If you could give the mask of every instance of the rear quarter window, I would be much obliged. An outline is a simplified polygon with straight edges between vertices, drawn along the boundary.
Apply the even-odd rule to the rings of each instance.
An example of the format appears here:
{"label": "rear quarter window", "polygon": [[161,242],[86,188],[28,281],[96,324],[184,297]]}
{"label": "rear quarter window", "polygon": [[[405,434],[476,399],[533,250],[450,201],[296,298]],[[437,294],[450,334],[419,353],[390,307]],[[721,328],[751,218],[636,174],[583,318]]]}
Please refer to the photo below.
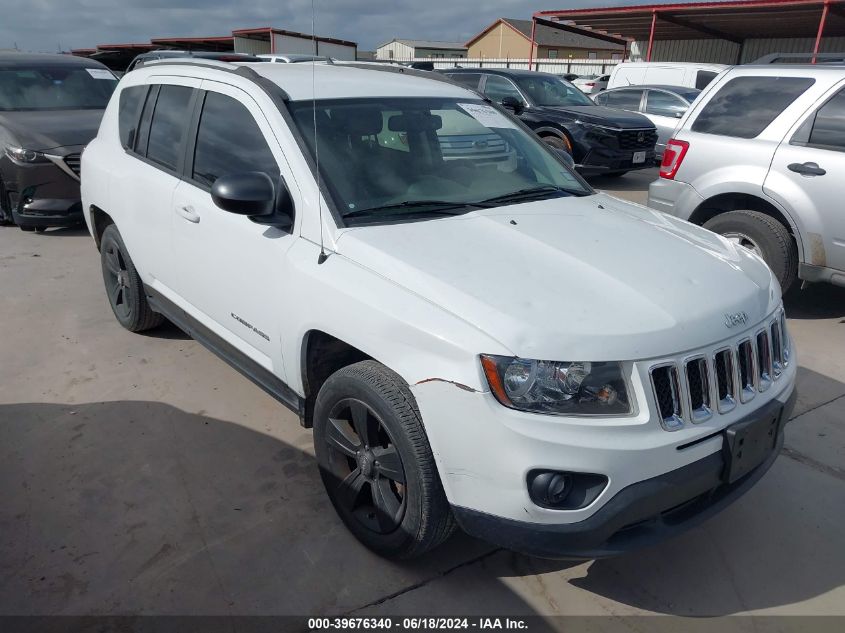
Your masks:
{"label": "rear quarter window", "polygon": [[692,131],[740,138],[755,138],[767,127],[791,104],[813,84],[815,80],[811,78],[766,76],[762,77],[749,77],[734,78],[725,83],[711,99],[704,106],[692,125]]}
{"label": "rear quarter window", "polygon": [[120,142],[124,148],[130,148],[134,146],[134,142],[137,135],[137,128],[140,116],[140,112],[146,98],[149,86],[147,85],[131,86],[123,89],[120,94],[119,99],[118,125]]}

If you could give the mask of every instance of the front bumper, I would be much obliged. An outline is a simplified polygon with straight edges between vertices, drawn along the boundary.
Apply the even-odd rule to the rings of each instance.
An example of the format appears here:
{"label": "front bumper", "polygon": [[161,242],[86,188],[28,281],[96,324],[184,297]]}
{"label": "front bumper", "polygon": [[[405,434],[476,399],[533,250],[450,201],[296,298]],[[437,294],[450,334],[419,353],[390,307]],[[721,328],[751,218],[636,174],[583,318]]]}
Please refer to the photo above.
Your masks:
{"label": "front bumper", "polygon": [[[613,149],[601,147],[589,148],[576,166],[579,173],[586,176],[617,173],[654,167],[656,158],[653,146],[649,149],[629,150]],[[643,161],[634,163],[633,159],[635,153],[645,154]]]}
{"label": "front bumper", "polygon": [[[27,164],[14,161],[4,154],[0,160],[0,171],[14,222],[21,226],[39,227],[68,226],[78,225],[84,222],[81,205],[79,180],[70,168],[62,160],[61,156],[51,156],[51,162]],[[81,148],[62,148],[69,154],[77,156]]]}
{"label": "front bumper", "polygon": [[568,524],[545,524],[524,522],[495,516],[463,507],[452,507],[458,523],[467,533],[492,543],[527,554],[547,558],[593,559],[616,555],[678,535],[719,512],[751,488],[773,464],[783,445],[783,429],[793,410],[797,394],[794,388],[784,400],[773,399],[763,409],[753,412],[753,416],[779,416],[779,429],[775,448],[760,465],[740,479],[730,484],[724,482],[725,458],[721,451],[677,469],[631,485],[618,492],[590,517],[580,522]]}

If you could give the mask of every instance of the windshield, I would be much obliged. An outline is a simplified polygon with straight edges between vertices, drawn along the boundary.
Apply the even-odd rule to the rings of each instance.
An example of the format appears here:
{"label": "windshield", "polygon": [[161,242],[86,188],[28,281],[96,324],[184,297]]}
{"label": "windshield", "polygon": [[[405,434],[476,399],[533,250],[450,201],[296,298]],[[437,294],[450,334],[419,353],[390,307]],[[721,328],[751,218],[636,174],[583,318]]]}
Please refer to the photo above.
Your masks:
{"label": "windshield", "polygon": [[63,64],[62,65],[7,69],[0,69],[0,111],[86,109],[104,109],[118,81],[111,72],[104,68],[89,68]]}
{"label": "windshield", "polygon": [[[548,147],[518,126],[508,115],[477,99],[382,98],[378,99],[350,99],[316,102],[316,122],[320,171],[341,213],[348,222],[368,222],[464,213],[475,208],[509,204],[516,201],[568,195],[585,195],[593,192],[557,159]],[[314,156],[314,109],[311,101],[290,104],[296,123]]]}
{"label": "windshield", "polygon": [[520,88],[526,93],[533,104],[541,106],[591,106],[595,105],[581,90],[553,75],[536,74],[537,75],[522,75],[514,77]]}

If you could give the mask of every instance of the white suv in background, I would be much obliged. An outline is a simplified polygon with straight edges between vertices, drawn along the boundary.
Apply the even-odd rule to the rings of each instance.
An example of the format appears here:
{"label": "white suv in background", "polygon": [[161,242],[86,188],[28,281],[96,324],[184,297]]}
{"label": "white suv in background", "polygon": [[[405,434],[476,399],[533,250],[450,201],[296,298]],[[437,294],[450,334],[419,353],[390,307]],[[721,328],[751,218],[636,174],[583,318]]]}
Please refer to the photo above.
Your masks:
{"label": "white suv in background", "polygon": [[776,274],[785,292],[798,278],[809,282],[826,281],[845,287],[845,213],[843,209],[845,166],[845,67],[841,64],[821,64],[811,65],[781,64],[737,66],[723,74],[703,92],[681,121],[664,154],[659,179],[650,185],[648,206],[704,226],[761,255]]}
{"label": "white suv in background", "polygon": [[[82,194],[86,219],[100,253],[105,286],[115,318],[130,331],[150,329],[167,317],[298,414],[303,425],[313,427],[316,457],[326,490],[341,519],[361,542],[384,556],[415,557],[446,539],[456,523],[480,538],[537,555],[588,557],[612,555],[675,534],[720,510],[754,484],[776,459],[795,396],[796,367],[777,282],[758,256],[702,228],[593,191],[557,153],[506,112],[475,93],[433,74],[397,67],[354,64],[230,64],[193,60],[147,64],[123,78],[82,161]],[[468,129],[486,140],[445,156],[439,138],[446,120],[449,130]],[[511,154],[508,160],[490,161],[486,148],[494,140]]]}

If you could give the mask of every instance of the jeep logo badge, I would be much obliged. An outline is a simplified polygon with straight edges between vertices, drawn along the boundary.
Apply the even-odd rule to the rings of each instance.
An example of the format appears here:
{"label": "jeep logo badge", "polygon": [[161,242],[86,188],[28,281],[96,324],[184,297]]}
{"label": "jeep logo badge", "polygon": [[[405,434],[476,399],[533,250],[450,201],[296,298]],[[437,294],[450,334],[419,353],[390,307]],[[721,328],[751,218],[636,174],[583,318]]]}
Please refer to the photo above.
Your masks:
{"label": "jeep logo badge", "polygon": [[735,313],[725,314],[725,324],[727,328],[732,328],[738,325],[745,325],[748,321],[748,315],[743,311]]}

